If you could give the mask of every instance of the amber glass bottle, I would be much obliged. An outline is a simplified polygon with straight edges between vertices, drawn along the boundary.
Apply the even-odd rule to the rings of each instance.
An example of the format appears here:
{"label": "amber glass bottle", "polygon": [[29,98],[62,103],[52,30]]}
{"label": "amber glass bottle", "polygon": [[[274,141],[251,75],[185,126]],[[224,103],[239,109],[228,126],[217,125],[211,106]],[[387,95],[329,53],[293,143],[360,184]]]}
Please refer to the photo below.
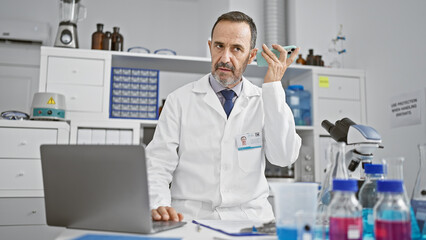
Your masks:
{"label": "amber glass bottle", "polygon": [[303,59],[302,54],[299,54],[298,57],[297,61],[296,59],[296,64],[306,65],[306,61]]}
{"label": "amber glass bottle", "polygon": [[315,65],[314,55],[313,53],[313,49],[309,49],[309,53],[306,59],[306,65]]}
{"label": "amber glass bottle", "polygon": [[104,39],[105,34],[103,32],[103,24],[98,23],[97,26],[97,31],[95,31],[92,35],[92,43],[91,48],[94,49],[102,49],[103,37]]}
{"label": "amber glass bottle", "polygon": [[104,35],[102,46],[102,49],[105,50],[110,50],[111,34],[111,32],[107,31],[106,31]]}
{"label": "amber glass bottle", "polygon": [[113,32],[111,36],[111,50],[116,51],[123,51],[123,37],[119,32],[119,27],[113,27]]}

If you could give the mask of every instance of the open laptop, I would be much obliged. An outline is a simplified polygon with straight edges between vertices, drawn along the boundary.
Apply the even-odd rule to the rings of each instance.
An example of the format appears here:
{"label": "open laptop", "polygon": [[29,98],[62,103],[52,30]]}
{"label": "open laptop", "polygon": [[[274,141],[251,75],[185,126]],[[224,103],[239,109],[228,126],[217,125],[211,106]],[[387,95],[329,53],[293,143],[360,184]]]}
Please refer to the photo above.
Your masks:
{"label": "open laptop", "polygon": [[137,145],[43,145],[40,147],[43,178],[47,224],[53,226],[60,226],[69,228],[112,231],[138,233],[153,233],[182,226],[186,222],[160,222],[152,220],[149,202],[147,173],[144,147]]}

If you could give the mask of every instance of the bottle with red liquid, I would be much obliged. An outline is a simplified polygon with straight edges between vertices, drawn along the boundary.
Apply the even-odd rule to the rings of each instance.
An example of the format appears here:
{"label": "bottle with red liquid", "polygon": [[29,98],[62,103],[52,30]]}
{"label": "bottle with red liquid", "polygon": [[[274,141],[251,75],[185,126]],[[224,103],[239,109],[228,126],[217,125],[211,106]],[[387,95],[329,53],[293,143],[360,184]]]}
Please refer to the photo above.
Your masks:
{"label": "bottle with red liquid", "polygon": [[333,197],[328,208],[329,224],[329,240],[362,240],[363,234],[362,208],[355,195],[358,189],[357,181],[353,179],[333,179]]}
{"label": "bottle with red liquid", "polygon": [[377,191],[379,192],[380,196],[378,201],[374,208],[373,212],[375,221],[374,226],[374,232],[376,240],[411,240],[410,209],[405,200],[404,197],[403,181],[399,180],[377,180]]}

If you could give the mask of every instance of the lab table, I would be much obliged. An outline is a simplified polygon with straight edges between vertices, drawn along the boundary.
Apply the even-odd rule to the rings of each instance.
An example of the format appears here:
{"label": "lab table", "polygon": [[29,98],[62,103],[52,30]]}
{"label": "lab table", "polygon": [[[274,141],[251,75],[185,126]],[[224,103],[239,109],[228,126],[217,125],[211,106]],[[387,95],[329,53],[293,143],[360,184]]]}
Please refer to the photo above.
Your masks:
{"label": "lab table", "polygon": [[207,228],[201,227],[189,221],[188,223],[182,227],[161,232],[155,234],[145,235],[114,232],[98,231],[85,230],[73,229],[65,229],[55,240],[72,240],[79,237],[83,236],[87,234],[111,235],[132,236],[148,236],[154,238],[168,238],[182,238],[182,240],[234,240],[232,239],[245,240],[249,239],[252,240],[277,240],[277,236],[261,236],[239,237],[232,237],[227,235]]}

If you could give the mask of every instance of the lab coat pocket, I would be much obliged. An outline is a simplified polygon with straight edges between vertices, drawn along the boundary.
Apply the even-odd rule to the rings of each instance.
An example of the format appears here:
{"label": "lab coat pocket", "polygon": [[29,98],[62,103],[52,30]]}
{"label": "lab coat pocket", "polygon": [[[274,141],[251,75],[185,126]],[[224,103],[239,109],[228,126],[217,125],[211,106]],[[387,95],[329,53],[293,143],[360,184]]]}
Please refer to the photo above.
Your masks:
{"label": "lab coat pocket", "polygon": [[261,159],[262,149],[263,148],[259,147],[258,148],[254,148],[241,150],[238,151],[238,160],[240,168],[246,173],[254,171],[258,171],[261,167]]}

